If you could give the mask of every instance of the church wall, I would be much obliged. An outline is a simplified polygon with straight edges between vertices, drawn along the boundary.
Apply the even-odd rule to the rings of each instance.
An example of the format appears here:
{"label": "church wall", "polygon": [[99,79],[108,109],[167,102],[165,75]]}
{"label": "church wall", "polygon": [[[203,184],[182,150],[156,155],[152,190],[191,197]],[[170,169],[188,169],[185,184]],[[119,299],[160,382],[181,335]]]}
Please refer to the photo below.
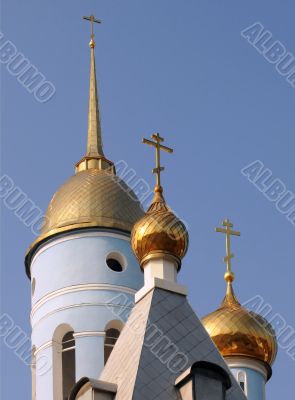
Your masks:
{"label": "church wall", "polygon": [[85,376],[98,378],[97,371],[102,371],[104,364],[104,344],[105,334],[99,334],[96,336],[76,336],[76,382],[80,379]]}
{"label": "church wall", "polygon": [[50,346],[37,352],[36,359],[36,400],[42,399],[47,400],[56,399],[53,396],[53,383],[52,385],[53,380],[52,357],[52,347]]}
{"label": "church wall", "polygon": [[[91,283],[95,282],[116,284],[137,290],[141,287],[143,280],[143,275],[140,270],[136,259],[130,247],[129,237],[115,234],[107,234],[100,232],[82,232],[78,234],[69,235],[54,241],[42,247],[33,259],[31,270],[32,280],[36,278],[36,286],[32,304],[36,303],[44,296],[56,290],[73,285]],[[127,264],[126,270],[122,272],[115,272],[109,269],[105,261],[108,254],[117,251],[125,256]]]}
{"label": "church wall", "polygon": [[[32,343],[36,349],[37,358],[36,371],[40,368],[39,356],[45,352],[50,368],[42,376],[36,375],[36,400],[59,400],[61,383],[61,341],[64,334],[70,331],[74,331],[76,360],[76,381],[84,376],[95,378],[99,376],[104,364],[104,348],[105,328],[110,321],[123,319],[125,321],[128,316],[129,307],[126,312],[126,304],[133,305],[135,292],[143,285],[143,275],[131,250],[128,236],[99,232],[80,232],[57,239],[41,248],[34,258],[31,267],[31,277],[34,282],[35,290],[32,299],[32,311],[31,315],[32,331]],[[121,272],[115,272],[106,265],[106,256],[111,253],[120,253],[127,267]],[[45,387],[47,392],[43,393]]]}

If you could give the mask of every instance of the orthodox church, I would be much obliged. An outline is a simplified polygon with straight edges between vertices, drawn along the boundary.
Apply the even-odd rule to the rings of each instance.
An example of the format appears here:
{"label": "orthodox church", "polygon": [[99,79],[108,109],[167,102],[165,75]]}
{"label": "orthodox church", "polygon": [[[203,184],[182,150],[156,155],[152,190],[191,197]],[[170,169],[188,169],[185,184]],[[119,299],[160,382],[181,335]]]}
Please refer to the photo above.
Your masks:
{"label": "orthodox church", "polygon": [[85,18],[91,22],[90,58],[90,79],[87,150],[85,155],[75,166],[75,174],[61,186],[50,201],[40,236],[32,243],[25,257],[26,272],[31,281],[32,293],[31,323],[32,327],[32,400],[132,400],[245,400],[265,400],[265,386],[271,375],[271,367],[278,351],[274,329],[260,316],[249,311],[240,304],[233,290],[234,275],[232,271],[230,241],[232,235],[239,235],[229,220],[223,220],[223,228],[216,228],[226,236],[226,294],[219,308],[201,320],[189,305],[187,289],[176,280],[189,245],[189,235],[183,223],[168,206],[165,200],[161,183],[160,151],[172,152],[159,134],[152,135],[151,139],[144,139],[144,143],[155,148],[156,156],[154,199],[145,213],[135,194],[122,179],[117,176],[114,163],[105,156],[103,148],[96,76],[93,24],[101,22],[91,16]]}

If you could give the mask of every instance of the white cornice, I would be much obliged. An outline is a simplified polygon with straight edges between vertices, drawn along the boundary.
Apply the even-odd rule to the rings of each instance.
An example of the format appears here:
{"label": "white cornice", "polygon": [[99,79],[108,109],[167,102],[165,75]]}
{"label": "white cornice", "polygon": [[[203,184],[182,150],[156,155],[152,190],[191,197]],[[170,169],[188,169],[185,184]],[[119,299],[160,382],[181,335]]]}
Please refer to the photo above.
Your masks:
{"label": "white cornice", "polygon": [[75,308],[92,307],[105,307],[103,308],[110,307],[117,307],[125,309],[132,309],[132,307],[121,304],[118,304],[101,302],[99,303],[82,303],[74,304],[67,306],[61,307],[49,312],[44,315],[33,325],[31,320],[32,329],[36,329],[34,328],[43,320],[59,312],[66,310]]}
{"label": "white cornice", "polygon": [[72,335],[76,338],[85,337],[105,337],[105,332],[103,331],[85,331],[83,332],[77,332]]}
{"label": "white cornice", "polygon": [[260,362],[256,360],[244,357],[225,357],[225,360],[229,367],[230,368],[248,368],[260,373],[267,381],[268,373],[268,372],[264,365]]}
{"label": "white cornice", "polygon": [[144,297],[152,290],[155,288],[159,288],[168,291],[187,296],[187,289],[186,287],[175,282],[162,279],[154,277],[152,280],[135,294],[135,303],[137,303]]}
{"label": "white cornice", "polygon": [[49,293],[44,296],[36,302],[31,311],[31,317],[32,319],[37,310],[49,301],[57,297],[65,295],[72,293],[83,291],[112,291],[126,293],[132,295],[136,294],[136,290],[125,286],[114,285],[110,284],[79,284],[81,285],[76,285],[65,287]]}

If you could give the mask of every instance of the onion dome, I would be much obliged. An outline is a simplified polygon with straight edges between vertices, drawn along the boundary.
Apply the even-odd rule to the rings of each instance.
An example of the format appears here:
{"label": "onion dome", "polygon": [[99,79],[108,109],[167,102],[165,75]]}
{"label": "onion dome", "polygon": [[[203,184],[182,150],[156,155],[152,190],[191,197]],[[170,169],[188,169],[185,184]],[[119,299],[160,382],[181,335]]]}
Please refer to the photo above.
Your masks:
{"label": "onion dome", "polygon": [[260,315],[248,310],[239,303],[234,293],[231,283],[228,283],[227,293],[220,307],[216,310],[203,318],[202,322],[212,339],[218,348],[223,357],[229,357],[240,356],[247,357],[264,362],[269,366],[273,365],[277,352],[277,342],[275,332],[270,323]]}
{"label": "onion dome", "polygon": [[224,258],[227,263],[227,271],[223,277],[227,283],[227,292],[219,308],[202,319],[202,323],[219,350],[223,357],[247,357],[265,363],[270,376],[271,367],[276,357],[278,345],[275,332],[271,325],[265,318],[254,312],[248,310],[240,304],[233,290],[232,283],[234,279],[234,275],[231,269],[230,259],[234,256],[230,252],[230,235],[240,233],[231,230],[232,224],[226,219],[223,224],[227,229],[217,228],[218,232],[227,233],[227,256]]}
{"label": "onion dome", "polygon": [[[87,154],[75,165],[75,174],[60,187],[53,197],[46,211],[40,235],[27,251],[25,262],[28,276],[30,276],[30,262],[33,255],[40,244],[56,235],[78,229],[101,228],[115,229],[129,233],[136,221],[142,217],[143,210],[139,201],[133,191],[117,176],[114,164],[103,155],[102,136],[99,109],[94,50],[95,46],[94,36],[92,32],[90,44],[90,78],[88,124]],[[86,18],[93,22],[100,22],[92,16]]]}
{"label": "onion dome", "polygon": [[158,257],[160,255],[173,257],[177,262],[180,269],[181,264],[181,260],[185,255],[188,248],[189,238],[187,230],[183,222],[177,218],[167,205],[162,194],[162,188],[157,186],[156,185],[154,198],[144,217],[141,218],[135,225],[132,231],[131,238],[131,242],[133,250],[141,265],[141,266],[148,260],[154,257]]}
{"label": "onion dome", "polygon": [[160,164],[160,151],[162,150],[172,154],[172,149],[161,144],[165,140],[158,133],[151,136],[154,141],[143,139],[143,143],[150,145],[156,149],[156,168],[152,169],[156,176],[156,185],[154,190],[155,194],[152,202],[146,213],[135,225],[131,234],[131,246],[142,268],[146,261],[150,259],[159,257],[159,255],[172,258],[176,261],[179,269],[181,266],[181,261],[188,249],[189,238],[187,230],[184,224],[171,210],[167,205],[163,196],[163,189],[161,185],[161,172],[165,169]]}

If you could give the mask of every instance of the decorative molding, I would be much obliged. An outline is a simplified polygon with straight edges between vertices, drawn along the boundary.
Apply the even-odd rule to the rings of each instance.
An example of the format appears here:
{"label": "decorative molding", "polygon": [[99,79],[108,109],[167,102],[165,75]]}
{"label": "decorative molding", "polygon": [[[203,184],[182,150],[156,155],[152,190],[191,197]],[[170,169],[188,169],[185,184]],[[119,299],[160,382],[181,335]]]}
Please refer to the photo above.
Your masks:
{"label": "decorative molding", "polygon": [[89,306],[99,307],[103,307],[105,308],[107,306],[112,307],[116,307],[133,310],[132,309],[133,307],[128,306],[121,304],[123,305],[111,303],[80,303],[78,304],[74,304],[69,306],[65,306],[54,310],[54,311],[49,312],[41,317],[34,325],[31,322],[32,328],[32,330],[35,329],[38,324],[43,320],[57,313],[68,309],[76,308],[91,307]]}
{"label": "decorative molding", "polygon": [[35,356],[40,352],[48,348],[53,346],[53,341],[49,341],[45,343],[40,346],[35,350],[34,355]]}
{"label": "decorative molding", "polygon": [[80,238],[89,237],[111,237],[123,240],[130,242],[130,236],[118,233],[109,232],[105,232],[83,231],[85,232],[80,231],[82,232],[72,234],[70,233],[65,236],[59,237],[56,238],[43,245],[41,245],[39,249],[34,255],[31,262],[31,270],[37,256],[39,255],[48,249],[56,245],[66,241],[75,240]]}
{"label": "decorative molding", "polygon": [[244,357],[237,357],[233,358],[229,357],[225,357],[225,360],[229,367],[230,368],[238,368],[236,369],[244,368],[248,368],[253,370],[262,374],[265,380],[269,379],[268,378],[268,372],[264,364],[256,360]]}
{"label": "decorative molding", "polygon": [[72,335],[76,338],[85,337],[105,337],[105,332],[103,331],[85,331],[83,332],[77,332]]}
{"label": "decorative molding", "polygon": [[37,310],[41,307],[47,302],[57,297],[68,294],[83,291],[110,291],[121,292],[133,295],[136,293],[136,289],[133,289],[123,286],[108,284],[82,284],[80,285],[76,285],[65,287],[49,293],[44,296],[36,302],[31,311],[31,319],[32,319]]}

